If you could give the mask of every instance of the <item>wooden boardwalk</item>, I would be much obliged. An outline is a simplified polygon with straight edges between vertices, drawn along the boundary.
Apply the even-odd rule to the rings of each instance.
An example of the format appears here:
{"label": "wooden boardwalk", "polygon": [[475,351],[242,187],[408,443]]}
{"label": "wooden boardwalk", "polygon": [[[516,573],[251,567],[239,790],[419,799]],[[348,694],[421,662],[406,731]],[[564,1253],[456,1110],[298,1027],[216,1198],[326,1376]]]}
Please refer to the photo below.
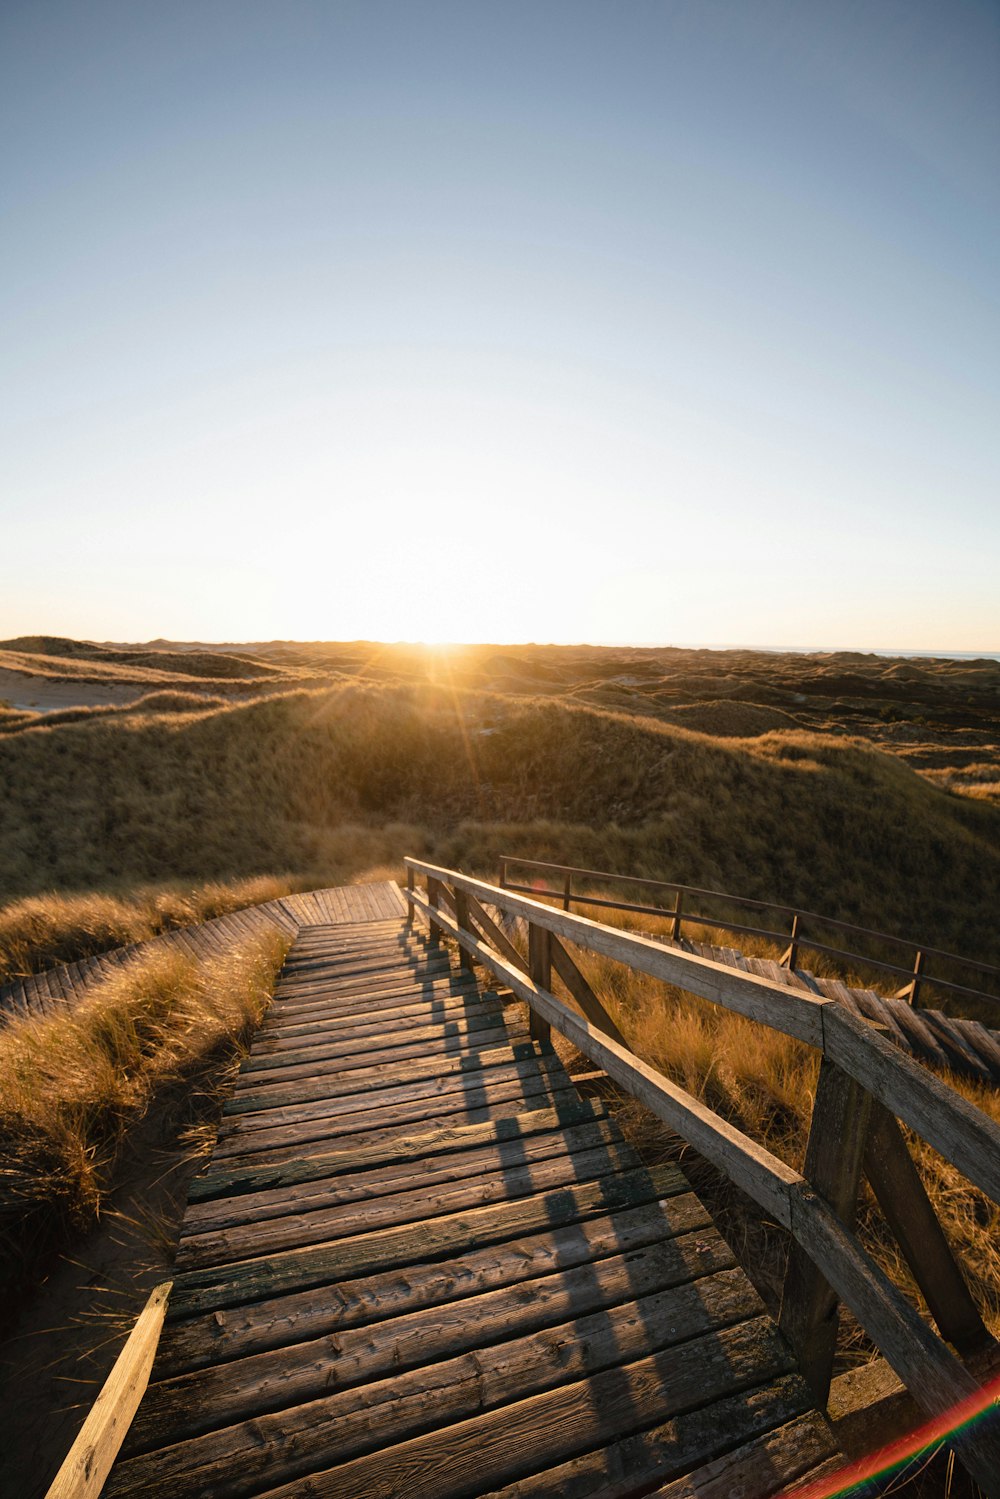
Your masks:
{"label": "wooden boardwalk", "polygon": [[0,1021],[26,1013],[50,1013],[71,1008],[85,998],[91,986],[158,951],[177,951],[196,959],[229,953],[233,945],[271,927],[292,936],[304,925],[396,919],[405,912],[405,904],[395,882],[383,881],[298,893],[240,909],[202,923],[165,932],[159,936],[67,964],[0,986]]}
{"label": "wooden boardwalk", "polygon": [[580,1098],[554,1051],[531,1041],[510,996],[482,991],[470,974],[396,915],[334,924],[326,908],[315,925],[301,925],[224,1118],[213,1158],[190,1192],[169,1311],[150,1384],[104,1494],[123,1496],[423,1496],[427,1499],[659,1495],[764,1498],[807,1472],[837,1464],[835,1445],[794,1366],[792,1354],[684,1177],[674,1166],[646,1170],[600,1102]]}

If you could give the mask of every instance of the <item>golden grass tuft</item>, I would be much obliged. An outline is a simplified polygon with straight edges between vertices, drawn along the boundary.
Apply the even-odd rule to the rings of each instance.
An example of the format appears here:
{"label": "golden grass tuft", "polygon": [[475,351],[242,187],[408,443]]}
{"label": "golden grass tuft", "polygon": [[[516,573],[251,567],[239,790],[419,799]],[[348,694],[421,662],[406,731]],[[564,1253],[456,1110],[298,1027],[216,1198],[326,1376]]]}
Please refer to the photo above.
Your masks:
{"label": "golden grass tuft", "polygon": [[211,882],[186,888],[169,886],[140,888],[124,896],[99,893],[71,895],[49,894],[28,897],[0,907],[0,984],[56,966],[148,939],[174,929],[194,924],[283,896],[298,886],[288,878],[264,876],[227,882]]}
{"label": "golden grass tuft", "polygon": [[0,1294],[9,1291],[57,1243],[92,1228],[112,1187],[128,1135],[153,1107],[182,1085],[189,1096],[199,1083],[211,1091],[261,1018],[289,942],[283,935],[269,931],[221,956],[198,961],[173,953],[155,953],[97,985],[73,1011],[51,1016],[18,1018],[0,1030]]}

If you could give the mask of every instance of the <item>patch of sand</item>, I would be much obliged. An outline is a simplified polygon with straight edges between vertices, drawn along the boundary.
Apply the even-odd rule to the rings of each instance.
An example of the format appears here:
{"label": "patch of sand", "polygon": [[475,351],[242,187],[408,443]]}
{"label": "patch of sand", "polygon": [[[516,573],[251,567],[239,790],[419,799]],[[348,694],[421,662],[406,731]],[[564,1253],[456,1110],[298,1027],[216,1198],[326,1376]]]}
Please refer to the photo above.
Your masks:
{"label": "patch of sand", "polygon": [[131,703],[150,692],[150,683],[114,683],[89,680],[67,680],[0,669],[0,702],[21,710],[45,712],[74,707],[121,706]]}

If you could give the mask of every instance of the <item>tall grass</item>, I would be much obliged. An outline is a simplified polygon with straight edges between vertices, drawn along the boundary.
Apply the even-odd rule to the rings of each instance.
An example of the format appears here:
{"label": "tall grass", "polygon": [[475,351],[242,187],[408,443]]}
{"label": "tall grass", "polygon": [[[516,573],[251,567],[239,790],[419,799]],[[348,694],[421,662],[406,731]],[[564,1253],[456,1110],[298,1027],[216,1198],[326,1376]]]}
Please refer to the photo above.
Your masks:
{"label": "tall grass", "polygon": [[199,962],[176,954],[155,954],[101,983],[68,1015],[23,1018],[0,1031],[0,1308],[20,1281],[35,1273],[50,1249],[94,1226],[113,1187],[126,1144],[136,1126],[174,1094],[188,1110],[194,1097],[213,1093],[263,1013],[288,944],[286,938],[270,931],[226,954]]}
{"label": "tall grass", "polygon": [[55,965],[90,957],[117,947],[139,942],[179,927],[196,924],[230,912],[278,898],[296,888],[296,882],[288,877],[263,877],[182,887],[140,888],[121,896],[103,893],[64,895],[53,893],[25,898],[0,907],[0,983],[43,971]]}

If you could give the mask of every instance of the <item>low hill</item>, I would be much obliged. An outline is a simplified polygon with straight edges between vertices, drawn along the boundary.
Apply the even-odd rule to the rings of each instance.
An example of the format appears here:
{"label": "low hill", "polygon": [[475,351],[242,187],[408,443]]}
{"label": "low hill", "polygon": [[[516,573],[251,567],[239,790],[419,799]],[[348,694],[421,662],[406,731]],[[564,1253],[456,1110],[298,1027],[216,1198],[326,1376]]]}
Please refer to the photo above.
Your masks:
{"label": "low hill", "polygon": [[998,960],[993,898],[1000,883],[1000,810],[940,791],[898,759],[862,741],[793,729],[727,739],[681,729],[646,715],[608,712],[561,698],[519,697],[395,682],[286,693],[196,712],[134,711],[19,729],[0,738],[0,845],[5,849],[0,896],[178,878],[229,878],[280,869],[346,874],[408,851],[424,851],[494,873],[497,853],[508,852],[673,879],[783,900]]}
{"label": "low hill", "polygon": [[201,650],[180,651],[143,649],[139,647],[112,647],[60,637],[29,636],[0,641],[0,653],[12,653],[20,657],[39,657],[39,670],[56,671],[70,661],[92,663],[98,671],[104,666],[151,670],[173,677],[191,677],[256,679],[286,675],[281,668],[241,655]]}

